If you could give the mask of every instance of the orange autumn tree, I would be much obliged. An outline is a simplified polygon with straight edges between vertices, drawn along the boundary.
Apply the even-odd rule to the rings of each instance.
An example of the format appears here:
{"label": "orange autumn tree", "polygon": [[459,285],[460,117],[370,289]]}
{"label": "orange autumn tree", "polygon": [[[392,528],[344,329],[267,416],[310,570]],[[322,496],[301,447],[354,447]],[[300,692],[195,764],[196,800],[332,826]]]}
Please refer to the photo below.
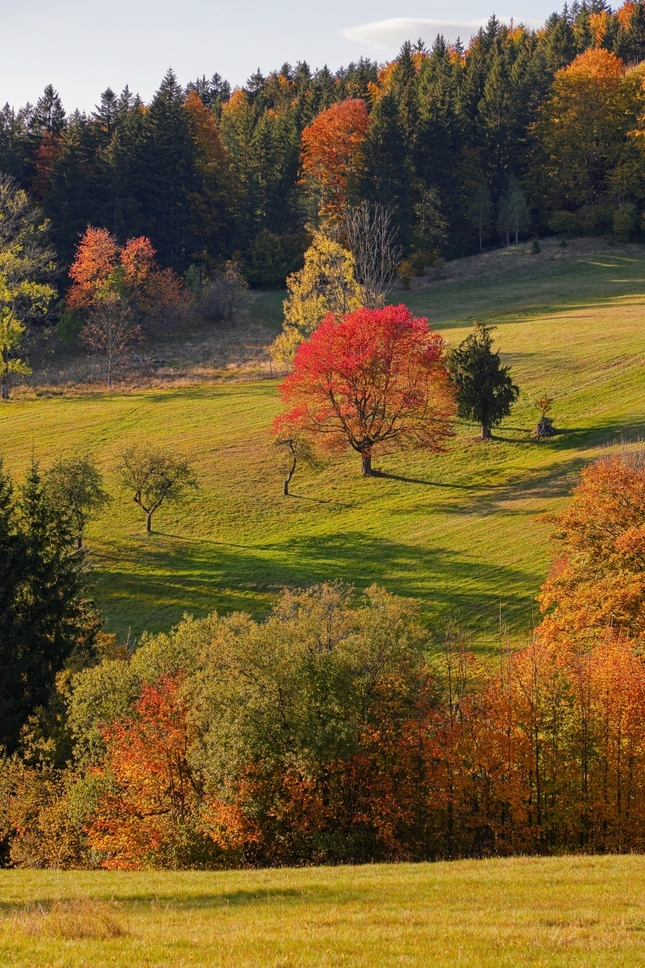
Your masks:
{"label": "orange autumn tree", "polygon": [[93,781],[98,792],[96,804],[86,830],[88,845],[102,856],[101,866],[108,869],[133,870],[149,866],[182,866],[182,852],[201,838],[196,822],[202,792],[198,779],[188,764],[188,751],[195,732],[182,692],[183,676],[163,675],[153,683],[144,685],[131,715],[104,728],[103,735],[107,752],[101,767],[94,770]]}
{"label": "orange autumn tree", "polygon": [[642,637],[645,632],[645,460],[641,453],[602,458],[582,471],[580,483],[575,489],[569,506],[561,513],[549,518],[555,525],[554,539],[559,552],[539,597],[542,608],[547,614],[540,628],[551,635],[558,633],[592,637],[610,626],[632,636]]}
{"label": "orange autumn tree", "polygon": [[139,237],[128,241],[122,248],[107,229],[88,227],[78,245],[74,261],[69,271],[72,284],[67,296],[66,305],[68,309],[86,312],[94,309],[109,292],[125,300],[133,311],[137,324],[143,316],[156,315],[165,309],[180,308],[186,301],[186,293],[182,282],[173,270],[161,268],[156,261],[156,253],[149,239],[145,237]]}
{"label": "orange autumn tree", "polygon": [[108,282],[118,263],[120,250],[116,240],[107,229],[88,227],[78,245],[73,263],[69,271],[72,284],[67,296],[66,304],[68,309],[79,310],[87,310],[93,305],[102,291],[108,286]]}
{"label": "orange autumn tree", "polygon": [[332,222],[339,222],[347,206],[352,180],[358,174],[362,146],[368,132],[369,118],[366,101],[359,99],[348,99],[323,110],[302,133],[302,166],[305,179],[319,199],[320,213],[324,218]]}
{"label": "orange autumn tree", "polygon": [[627,73],[622,60],[603,48],[595,48],[578,55],[570,65],[556,73],[548,99],[541,108],[533,131],[541,150],[539,178],[556,208],[570,208],[592,203],[607,191],[612,171],[624,152],[628,133],[635,128],[642,109],[643,92],[640,78],[633,72]]}
{"label": "orange autumn tree", "polygon": [[[191,90],[187,94],[184,108],[187,114],[196,151],[195,165],[202,181],[200,192],[191,192],[189,196],[191,203],[191,230],[196,238],[210,241],[211,247],[221,247],[221,239],[230,233],[230,205],[237,191],[231,168],[231,159],[224,145],[213,114],[204,104],[196,92]],[[196,252],[192,255],[199,260],[210,261],[203,252]]]}

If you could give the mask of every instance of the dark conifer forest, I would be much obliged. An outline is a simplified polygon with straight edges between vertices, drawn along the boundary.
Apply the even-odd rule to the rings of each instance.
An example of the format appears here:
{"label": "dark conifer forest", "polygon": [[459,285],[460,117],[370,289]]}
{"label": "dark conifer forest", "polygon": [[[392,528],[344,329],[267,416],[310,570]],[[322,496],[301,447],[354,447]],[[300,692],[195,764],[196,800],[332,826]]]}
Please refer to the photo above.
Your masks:
{"label": "dark conifer forest", "polygon": [[319,135],[324,134],[325,111],[334,105],[362,101],[369,120],[344,179],[345,204],[378,201],[393,210],[411,273],[438,257],[451,258],[542,233],[597,234],[611,232],[625,240],[640,237],[645,196],[642,61],[645,56],[645,3],[629,0],[615,13],[601,0],[591,0],[554,13],[538,31],[501,23],[493,16],[466,47],[437,38],[431,49],[407,42],[393,62],[383,65],[364,59],[336,71],[287,64],[266,76],[255,72],[243,88],[235,90],[217,74],[181,86],[171,69],[148,105],[126,87],[120,94],[106,88],[89,116],[62,104],[54,86],[48,86],[35,105],[5,106],[0,115],[0,169],[15,178],[46,211],[61,267],[68,267],[87,225],[109,230],[121,245],[135,237],[149,236],[161,264],[186,274],[191,265],[208,274],[221,262],[236,257],[252,286],[282,285],[288,273],[300,267],[310,228],[319,216],[322,186],[303,169],[302,132],[319,118]]}

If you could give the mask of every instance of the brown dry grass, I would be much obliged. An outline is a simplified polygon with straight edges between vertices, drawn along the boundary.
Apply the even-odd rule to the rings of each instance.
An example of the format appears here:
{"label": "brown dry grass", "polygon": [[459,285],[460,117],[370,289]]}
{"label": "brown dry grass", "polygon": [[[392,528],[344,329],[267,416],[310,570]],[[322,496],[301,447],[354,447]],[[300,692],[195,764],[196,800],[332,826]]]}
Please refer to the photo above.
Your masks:
{"label": "brown dry grass", "polygon": [[427,270],[425,276],[413,278],[410,282],[410,290],[432,289],[437,283],[461,282],[485,278],[500,278],[524,270],[537,268],[549,262],[575,263],[588,260],[590,256],[626,254],[633,250],[635,246],[611,243],[599,238],[580,238],[568,241],[564,248],[558,238],[539,239],[540,253],[535,255],[532,250],[532,242],[491,250],[448,262],[443,262]]}
{"label": "brown dry grass", "polygon": [[125,937],[128,933],[122,922],[116,915],[116,904],[83,898],[78,898],[73,900],[59,901],[49,904],[38,903],[26,906],[13,916],[12,920],[15,930],[25,935],[42,938],[57,938],[67,940],[97,939],[102,940]]}
{"label": "brown dry grass", "polygon": [[[275,329],[263,324],[248,311],[239,315],[233,323],[215,323],[192,313],[171,322],[162,330],[148,328],[139,344],[129,351],[125,363],[118,370],[116,381],[118,389],[127,391],[192,385],[233,380],[255,379],[274,375],[267,349],[275,336]],[[100,358],[89,356],[80,342],[62,343],[53,332],[43,342],[41,333],[33,339],[39,350],[30,354],[33,374],[13,390],[13,396],[24,397],[98,393],[105,392],[104,366]]]}

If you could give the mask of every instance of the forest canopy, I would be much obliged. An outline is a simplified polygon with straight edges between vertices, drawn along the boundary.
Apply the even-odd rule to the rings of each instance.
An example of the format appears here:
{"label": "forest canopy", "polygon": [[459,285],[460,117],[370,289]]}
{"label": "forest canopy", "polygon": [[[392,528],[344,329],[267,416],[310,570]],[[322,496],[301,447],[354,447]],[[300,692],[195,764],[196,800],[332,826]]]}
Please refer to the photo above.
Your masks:
{"label": "forest canopy", "polygon": [[[6,104],[0,113],[0,170],[13,177],[46,214],[61,264],[67,267],[87,226],[108,230],[120,246],[141,236],[150,239],[161,265],[184,274],[193,265],[207,274],[230,257],[238,259],[251,285],[282,285],[288,273],[300,270],[310,230],[346,206],[377,202],[391,210],[406,257],[419,272],[439,256],[456,257],[530,233],[613,233],[624,241],[640,235],[645,201],[643,60],[645,56],[645,2],[627,0],[615,13],[601,0],[591,0],[551,15],[540,30],[504,24],[493,16],[465,47],[437,37],[431,48],[406,42],[396,60],[383,65],[364,59],[336,71],[287,64],[265,77],[258,71],[236,91],[217,74],[182,86],[170,70],[148,105],[126,87],[120,95],[107,87],[93,113],[67,112],[53,86],[48,86],[36,104],[15,109]],[[337,140],[343,130],[349,139],[342,147]]]}

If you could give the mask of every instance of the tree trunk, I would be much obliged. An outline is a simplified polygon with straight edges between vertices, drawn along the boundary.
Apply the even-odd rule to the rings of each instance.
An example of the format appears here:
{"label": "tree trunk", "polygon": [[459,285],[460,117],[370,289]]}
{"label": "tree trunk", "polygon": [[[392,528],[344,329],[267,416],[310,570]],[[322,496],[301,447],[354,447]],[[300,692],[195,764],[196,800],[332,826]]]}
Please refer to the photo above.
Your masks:
{"label": "tree trunk", "polygon": [[146,532],[150,534],[152,530],[151,525],[153,511],[150,511],[146,512]]}
{"label": "tree trunk", "polygon": [[482,424],[481,429],[481,440],[490,440],[492,436],[491,430],[490,426],[486,425],[487,424]]}
{"label": "tree trunk", "polygon": [[8,400],[9,398],[9,388],[8,383],[7,381],[3,381],[2,386],[2,399],[4,400]]}
{"label": "tree trunk", "polygon": [[296,469],[297,461],[297,457],[295,456],[291,467],[284,481],[283,488],[283,495],[288,497],[289,493],[289,485],[294,473]]}
{"label": "tree trunk", "polygon": [[82,547],[82,533],[77,534],[77,549],[81,549]]}
{"label": "tree trunk", "polygon": [[373,476],[372,463],[372,457],[371,452],[363,452],[361,455],[362,464],[361,469],[362,476]]}

